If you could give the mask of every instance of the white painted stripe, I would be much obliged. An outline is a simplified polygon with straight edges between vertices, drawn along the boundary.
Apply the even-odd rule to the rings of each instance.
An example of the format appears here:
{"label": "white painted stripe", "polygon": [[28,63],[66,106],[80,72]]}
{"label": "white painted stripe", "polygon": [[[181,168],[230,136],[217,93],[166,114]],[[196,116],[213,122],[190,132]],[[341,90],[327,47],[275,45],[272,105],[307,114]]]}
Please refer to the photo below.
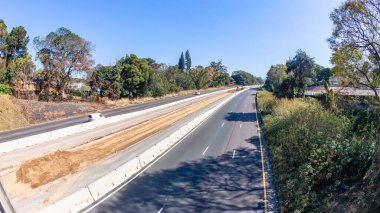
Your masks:
{"label": "white painted stripe", "polygon": [[234,160],[234,158],[236,151],[235,149],[233,152],[232,160],[233,158]]}
{"label": "white painted stripe", "polygon": [[240,128],[242,128],[242,124],[240,124]]}
{"label": "white painted stripe", "polygon": [[163,207],[156,213],[161,213],[163,211],[164,207]]}
{"label": "white painted stripe", "polygon": [[206,155],[205,154],[209,148],[209,146],[207,146],[202,155]]}
{"label": "white painted stripe", "polygon": [[222,128],[224,125],[224,121],[221,125]]}

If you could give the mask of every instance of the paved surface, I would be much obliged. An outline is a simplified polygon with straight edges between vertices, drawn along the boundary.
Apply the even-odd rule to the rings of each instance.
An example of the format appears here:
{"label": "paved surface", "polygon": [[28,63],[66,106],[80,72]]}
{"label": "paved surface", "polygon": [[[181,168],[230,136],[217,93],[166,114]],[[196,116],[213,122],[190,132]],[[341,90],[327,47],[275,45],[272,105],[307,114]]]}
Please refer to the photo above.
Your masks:
{"label": "paved surface", "polygon": [[260,146],[256,126],[256,117],[254,104],[255,90],[248,90],[239,95],[225,105],[169,152],[161,158],[143,173],[110,197],[95,207],[91,212],[196,212],[264,212],[264,199]]}
{"label": "paved surface", "polygon": [[[0,132],[0,142],[3,142],[13,140],[20,138],[29,136],[54,130],[71,126],[82,123],[87,121],[87,115],[70,118],[63,120],[51,122],[43,124],[35,125],[30,127],[13,130],[10,131]],[[169,103],[195,96],[192,94],[188,94],[190,95],[171,97],[167,98],[153,101],[142,104],[133,105],[105,111],[101,112],[107,117],[110,117],[122,114],[129,113],[142,110]],[[201,94],[205,94],[216,91],[218,90],[212,90],[210,91],[204,92]]]}

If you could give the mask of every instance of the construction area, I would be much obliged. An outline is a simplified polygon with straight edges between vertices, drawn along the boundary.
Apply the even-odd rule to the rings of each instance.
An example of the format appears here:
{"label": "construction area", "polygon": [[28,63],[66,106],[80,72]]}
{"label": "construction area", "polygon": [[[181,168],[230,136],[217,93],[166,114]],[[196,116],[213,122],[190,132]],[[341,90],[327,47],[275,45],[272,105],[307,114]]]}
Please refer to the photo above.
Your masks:
{"label": "construction area", "polygon": [[[1,181],[7,192],[9,198],[16,203],[27,203],[26,200],[33,199],[49,192],[55,196],[45,197],[41,200],[43,206],[46,206],[58,198],[57,192],[51,192],[57,190],[57,184],[62,191],[69,191],[70,185],[74,183],[76,173],[85,172],[89,167],[93,167],[101,162],[116,156],[122,151],[142,140],[170,126],[174,123],[207,106],[229,95],[232,91],[217,94],[190,104],[165,114],[143,122],[116,133],[97,138],[91,141],[86,141],[68,149],[62,149],[54,150],[37,157],[13,164],[12,168],[0,168]],[[64,186],[64,182],[71,183]],[[37,146],[44,146],[43,143]],[[26,152],[21,154],[27,155]]]}

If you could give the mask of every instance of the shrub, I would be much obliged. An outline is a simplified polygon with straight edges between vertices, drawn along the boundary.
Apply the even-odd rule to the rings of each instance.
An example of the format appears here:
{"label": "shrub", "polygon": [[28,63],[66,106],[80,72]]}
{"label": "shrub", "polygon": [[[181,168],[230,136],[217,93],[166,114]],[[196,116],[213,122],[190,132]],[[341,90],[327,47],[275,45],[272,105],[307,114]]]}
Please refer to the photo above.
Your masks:
{"label": "shrub", "polygon": [[351,122],[347,117],[336,114],[323,108],[320,104],[313,100],[293,99],[275,99],[269,94],[265,93],[258,96],[260,107],[264,107],[268,114],[264,116],[265,134],[268,144],[277,192],[282,210],[286,212],[319,212],[329,197],[354,180],[360,180],[365,174],[370,164],[369,160],[371,156],[371,142],[361,141],[351,137]]}
{"label": "shrub", "polygon": [[1,93],[5,94],[12,95],[12,91],[10,86],[7,84],[0,84],[0,95]]}

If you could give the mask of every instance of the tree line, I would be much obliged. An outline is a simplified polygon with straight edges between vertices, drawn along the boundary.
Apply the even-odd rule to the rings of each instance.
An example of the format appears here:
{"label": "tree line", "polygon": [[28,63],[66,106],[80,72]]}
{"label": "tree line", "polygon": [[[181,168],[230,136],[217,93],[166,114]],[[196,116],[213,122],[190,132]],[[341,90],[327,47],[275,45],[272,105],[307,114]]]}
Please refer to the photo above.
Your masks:
{"label": "tree line", "polygon": [[163,63],[159,63],[150,58],[141,58],[133,54],[127,54],[111,66],[96,65],[92,58],[93,44],[63,26],[45,36],[33,38],[33,43],[36,49],[36,59],[40,61],[43,67],[37,71],[32,58],[27,49],[27,45],[30,41],[26,31],[22,26],[15,27],[8,33],[6,24],[0,19],[0,84],[10,87],[15,91],[20,90],[19,86],[37,79],[42,82],[41,95],[48,98],[53,92],[60,99],[64,98],[70,81],[81,73],[86,73],[86,81],[91,87],[90,93],[113,99],[126,98],[133,98],[149,96],[156,97],[185,90],[198,89],[196,90],[212,87],[229,86],[234,84],[241,85],[259,84],[263,83],[263,79],[245,71],[234,71],[231,76],[228,70],[221,60],[212,62],[207,66],[193,66],[189,50],[181,54],[177,65],[169,66]]}

